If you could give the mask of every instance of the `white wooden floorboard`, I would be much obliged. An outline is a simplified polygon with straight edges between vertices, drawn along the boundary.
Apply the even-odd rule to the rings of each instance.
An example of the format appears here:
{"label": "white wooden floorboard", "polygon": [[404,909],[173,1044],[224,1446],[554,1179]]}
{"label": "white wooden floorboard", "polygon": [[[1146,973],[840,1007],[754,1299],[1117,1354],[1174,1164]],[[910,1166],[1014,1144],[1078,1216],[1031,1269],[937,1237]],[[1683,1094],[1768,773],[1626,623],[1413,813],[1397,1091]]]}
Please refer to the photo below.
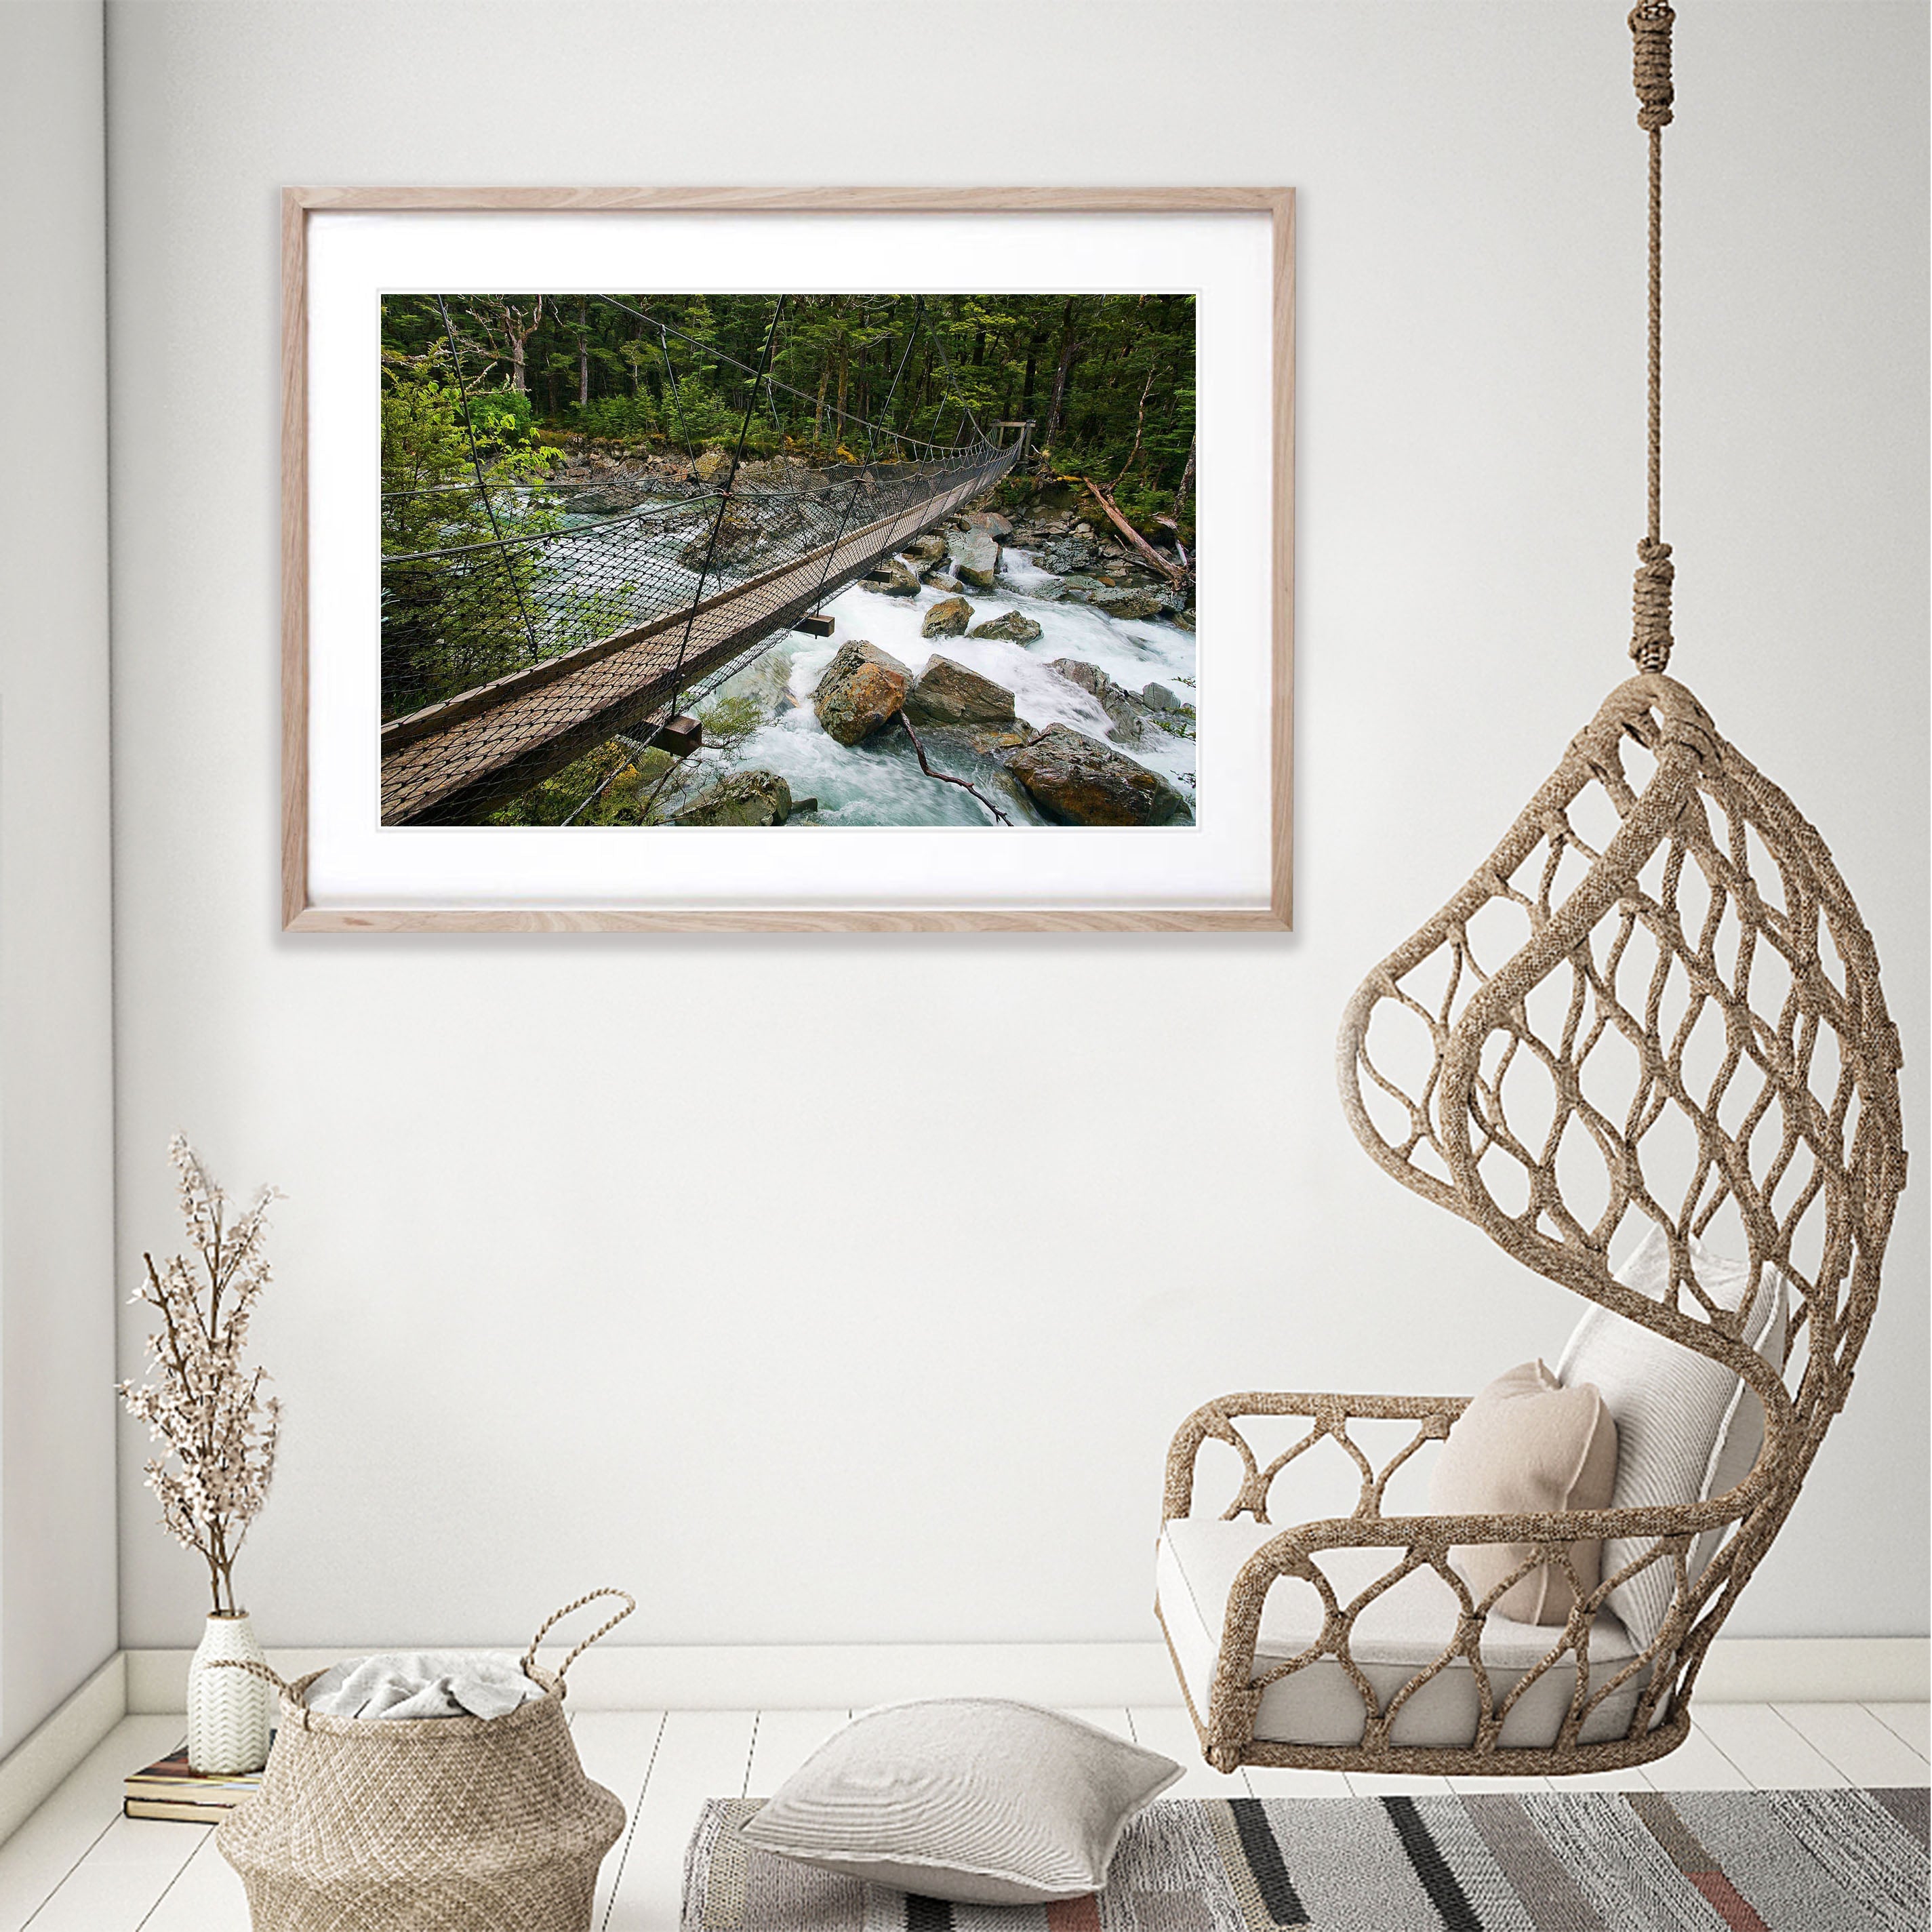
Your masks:
{"label": "white wooden floorboard", "polygon": [[758,1713],[744,1796],[769,1798],[818,1748],[849,1724],[851,1714],[846,1709],[768,1711]]}
{"label": "white wooden floorboard", "polygon": [[1853,1785],[1870,1788],[1925,1784],[1928,1768],[1924,1760],[1869,1712],[1857,1704],[1820,1702],[1774,1706],[1777,1712]]}
{"label": "white wooden floorboard", "polygon": [[19,1932],[118,1818],[124,1777],[158,1759],[182,1742],[185,1720],[179,1718],[143,1717],[124,1719],[0,1849],[0,1932]]}
{"label": "white wooden floorboard", "polygon": [[1876,1702],[1864,1707],[1909,1745],[1922,1759],[1932,1760],[1932,1705]]}
{"label": "white wooden floorboard", "polygon": [[662,1712],[578,1712],[572,1718],[572,1738],[587,1775],[617,1796],[626,1808],[626,1831],[600,1868],[592,1919],[593,1927],[601,1923],[625,1864],[632,1823],[658,1745],[665,1715]]}
{"label": "white wooden floorboard", "polygon": [[1647,1774],[1652,1767],[1643,1766],[1575,1775],[1552,1778],[1548,1780],[1550,1788],[1556,1792],[1593,1789],[1622,1791],[1639,1791],[1657,1789]]}
{"label": "white wooden floorboard", "polygon": [[133,1932],[206,1838],[209,1827],[118,1817],[88,1850],[88,1854],[26,1923],[31,1932]]}
{"label": "white wooden floorboard", "polygon": [[1452,1788],[1448,1777],[1440,1775],[1351,1772],[1345,1774],[1352,1793],[1356,1796],[1441,1796],[1448,1794]]}
{"label": "white wooden floorboard", "polygon": [[1244,1767],[1244,1774],[1254,1796],[1262,1798],[1346,1798],[1352,1796],[1347,1777],[1338,1772],[1250,1765]]}
{"label": "white wooden floorboard", "polygon": [[1751,1784],[1760,1788],[1842,1788],[1849,1780],[1769,1705],[1718,1704],[1703,1705],[1696,1720],[1703,1731]]}
{"label": "white wooden floorboard", "polygon": [[1189,1798],[1242,1798],[1252,1795],[1244,1775],[1240,1771],[1230,1775],[1217,1772],[1206,1762],[1190,1717],[1183,1706],[1131,1706],[1129,1712],[1135,1742],[1145,1748],[1162,1754],[1183,1766],[1184,1776],[1162,1793],[1162,1801]]}
{"label": "white wooden floorboard", "polygon": [[621,1872],[608,1907],[596,1918],[598,1932],[678,1932],[680,1914],[682,1855],[703,1804],[707,1798],[743,1796],[748,1775],[756,1715],[752,1711],[672,1711],[667,1714],[653,1763],[637,1807]]}
{"label": "white wooden floorboard", "polygon": [[[1751,1789],[1752,1782],[1694,1720],[1691,1732],[1675,1750],[1642,1766],[1642,1774],[1651,1786],[1658,1791]],[[1718,1706],[1699,1706],[1701,1713]]]}
{"label": "white wooden floorboard", "polygon": [[250,1918],[242,1881],[217,1850],[213,1828],[181,1826],[169,1828],[198,1834],[202,1843],[146,1916],[136,1922],[136,1932],[250,1932]]}

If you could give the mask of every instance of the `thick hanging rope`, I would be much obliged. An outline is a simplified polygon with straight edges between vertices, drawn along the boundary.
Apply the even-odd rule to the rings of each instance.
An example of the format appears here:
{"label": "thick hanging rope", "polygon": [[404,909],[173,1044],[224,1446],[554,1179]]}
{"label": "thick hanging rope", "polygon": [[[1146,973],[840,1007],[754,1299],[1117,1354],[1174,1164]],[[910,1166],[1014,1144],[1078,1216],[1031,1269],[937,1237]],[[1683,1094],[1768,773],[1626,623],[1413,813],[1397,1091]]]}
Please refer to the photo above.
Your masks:
{"label": "thick hanging rope", "polygon": [[1671,598],[1674,571],[1670,546],[1661,540],[1662,130],[1672,122],[1674,95],[1671,66],[1671,32],[1676,14],[1666,0],[1641,0],[1628,18],[1634,38],[1634,80],[1640,105],[1638,121],[1648,138],[1648,531],[1639,547],[1633,599],[1634,628],[1629,654],[1646,673],[1666,670],[1672,650]]}

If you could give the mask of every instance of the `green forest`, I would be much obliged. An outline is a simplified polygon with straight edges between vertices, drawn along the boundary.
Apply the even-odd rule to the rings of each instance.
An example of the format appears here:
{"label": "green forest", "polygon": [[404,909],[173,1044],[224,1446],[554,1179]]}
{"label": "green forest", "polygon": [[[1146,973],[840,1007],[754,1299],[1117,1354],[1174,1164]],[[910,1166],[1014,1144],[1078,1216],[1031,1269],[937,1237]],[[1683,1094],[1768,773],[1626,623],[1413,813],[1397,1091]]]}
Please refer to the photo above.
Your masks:
{"label": "green forest", "polygon": [[[898,454],[866,426],[881,424],[905,438],[950,448],[1025,419],[1034,423],[1029,465],[1005,488],[1023,496],[1049,476],[1088,476],[1108,488],[1124,514],[1150,531],[1166,519],[1191,543],[1196,385],[1194,298],[1184,295],[806,296],[787,297],[775,330],[770,295],[490,295],[386,297],[382,316],[385,489],[397,494],[454,475],[468,464],[467,429],[477,430],[487,468],[501,480],[541,476],[548,450],[580,436],[638,449],[687,453],[744,443],[748,457],[788,454],[808,463],[868,461]],[[412,528],[386,522],[385,548],[393,554],[434,539],[427,503]],[[767,365],[772,381],[756,384],[748,372]],[[471,422],[460,418],[458,374]]]}

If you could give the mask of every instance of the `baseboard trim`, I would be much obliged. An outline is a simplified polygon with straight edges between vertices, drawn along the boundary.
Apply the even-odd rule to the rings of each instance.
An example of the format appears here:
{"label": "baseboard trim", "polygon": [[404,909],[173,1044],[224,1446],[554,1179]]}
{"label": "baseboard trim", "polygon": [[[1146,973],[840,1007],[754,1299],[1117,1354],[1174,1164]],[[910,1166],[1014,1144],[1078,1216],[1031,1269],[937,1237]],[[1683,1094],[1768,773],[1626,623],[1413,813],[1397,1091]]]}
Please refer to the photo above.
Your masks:
{"label": "baseboard trim", "polygon": [[0,1763],[0,1841],[9,1838],[35,1809],[59,1786],[128,1714],[125,1653],[117,1653],[100,1668]]}
{"label": "baseboard trim", "polygon": [[[1000,1696],[1065,1707],[1172,1703],[1178,1693],[1165,1648],[1160,1643],[603,1646],[580,1659],[569,1676],[572,1704],[578,1709],[853,1708],[932,1696]],[[1711,1702],[1925,1702],[1932,1691],[1932,1644],[1916,1638],[1737,1639],[1716,1640],[1700,1678],[1698,1695]],[[182,1712],[190,1653],[185,1649],[126,1652],[126,1709],[136,1714]],[[290,1679],[357,1652],[346,1649],[270,1651],[271,1664]],[[542,1654],[548,1664],[562,1661],[562,1650]]]}
{"label": "baseboard trim", "polygon": [[1828,1638],[1757,1639],[1741,1637],[1714,1639],[1697,1682],[1695,1697],[1713,1702],[1924,1702],[1932,1698],[1932,1641],[1922,1638]]}

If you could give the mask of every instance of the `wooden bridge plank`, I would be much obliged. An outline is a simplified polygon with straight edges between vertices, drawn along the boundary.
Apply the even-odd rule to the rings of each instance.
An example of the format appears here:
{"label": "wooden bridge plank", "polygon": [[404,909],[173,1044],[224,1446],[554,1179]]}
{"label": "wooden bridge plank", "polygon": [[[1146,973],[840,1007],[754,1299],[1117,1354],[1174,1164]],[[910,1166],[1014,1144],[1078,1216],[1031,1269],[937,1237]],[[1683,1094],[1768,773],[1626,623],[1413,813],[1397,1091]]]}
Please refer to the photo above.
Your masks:
{"label": "wooden bridge plank", "polygon": [[559,674],[554,660],[465,694],[390,728],[382,766],[382,818],[385,824],[472,824],[488,806],[534,784],[619,732],[635,728],[670,697],[730,662],[764,634],[788,628],[793,616],[894,552],[906,541],[983,490],[1008,466],[1001,464],[851,533],[833,546],[820,545],[790,565],[763,573],[704,602],[691,617],[686,643],[686,613],[674,613],[567,654],[580,662]]}

